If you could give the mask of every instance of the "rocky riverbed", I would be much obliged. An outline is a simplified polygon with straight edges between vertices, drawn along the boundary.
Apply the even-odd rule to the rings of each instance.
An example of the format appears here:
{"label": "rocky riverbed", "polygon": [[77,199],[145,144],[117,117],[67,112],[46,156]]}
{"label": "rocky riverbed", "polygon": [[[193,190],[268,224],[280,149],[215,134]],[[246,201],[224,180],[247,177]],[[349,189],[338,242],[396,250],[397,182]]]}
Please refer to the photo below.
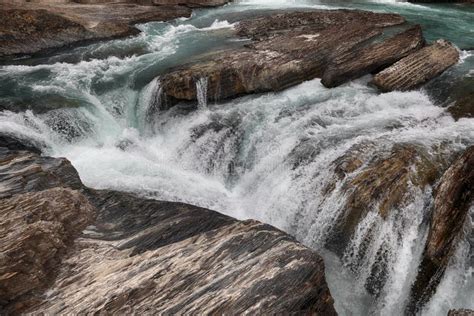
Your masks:
{"label": "rocky riverbed", "polygon": [[[284,10],[271,6],[256,10],[245,2],[222,7],[227,1],[216,0],[176,1],[172,0],[108,1],[95,0],[14,2],[3,2],[0,13],[5,22],[0,27],[0,159],[0,314],[40,313],[51,314],[99,313],[232,314],[240,313],[342,315],[391,314],[470,315],[472,286],[474,134],[469,50],[460,50],[452,36],[441,36],[406,12],[425,7],[404,2],[399,11],[350,9],[308,5]],[[431,15],[452,7],[427,7]]]}

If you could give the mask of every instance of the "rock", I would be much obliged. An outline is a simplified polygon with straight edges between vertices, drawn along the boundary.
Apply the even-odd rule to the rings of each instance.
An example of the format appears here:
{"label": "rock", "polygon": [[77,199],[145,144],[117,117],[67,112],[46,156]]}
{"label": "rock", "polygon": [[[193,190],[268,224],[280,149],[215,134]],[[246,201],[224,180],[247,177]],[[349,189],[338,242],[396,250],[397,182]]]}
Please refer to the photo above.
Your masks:
{"label": "rock", "polygon": [[[294,238],[271,226],[254,221],[240,221],[213,211],[185,204],[144,199],[128,193],[93,190],[83,186],[73,167],[64,159],[41,157],[35,153],[1,148],[0,155],[2,194],[0,201],[2,231],[12,232],[0,237],[2,250],[14,252],[19,258],[12,256],[2,257],[0,286],[2,305],[7,314],[31,313],[60,314],[97,313],[218,314],[260,313],[269,314],[301,313],[325,315],[336,315],[324,274],[324,262],[318,254],[297,242]],[[89,225],[73,243],[70,237],[76,236],[85,226]],[[91,212],[96,218],[91,221]]]}
{"label": "rock", "polygon": [[86,198],[81,193],[69,189],[56,188],[45,191],[27,193],[9,198],[0,199],[0,227],[2,232],[0,247],[0,299],[2,305],[13,300],[19,296],[27,293],[34,289],[47,285],[47,279],[53,276],[61,254],[66,250],[68,242],[76,235],[86,227],[87,223],[91,221],[93,213],[92,207]]}
{"label": "rock", "polygon": [[331,60],[322,78],[322,84],[328,87],[334,87],[351,80],[384,68],[396,62],[402,58],[420,49],[424,44],[424,39],[422,33],[421,27],[418,25],[382,42],[371,45],[355,50],[351,50],[344,53]]}
{"label": "rock", "polygon": [[[431,157],[420,148],[410,145],[395,145],[388,157],[380,157],[371,162],[354,177],[344,183],[344,189],[348,195],[345,214],[336,231],[338,242],[333,244],[339,247],[339,252],[344,249],[359,223],[366,215],[374,203],[378,204],[377,209],[382,218],[387,218],[392,210],[411,198],[409,186],[413,185],[422,188],[434,182],[437,178],[438,168]],[[336,170],[340,170],[339,177],[343,178],[347,172],[351,172],[360,167],[363,163],[352,155],[344,156],[336,160]]]}
{"label": "rock", "polygon": [[436,190],[434,201],[434,208],[425,248],[416,280],[412,288],[411,301],[408,307],[408,312],[417,311],[427,302],[434,292],[441,279],[455,249],[462,235],[463,227],[466,221],[469,210],[474,200],[474,146],[467,149],[451,166],[444,174]]}
{"label": "rock", "polygon": [[404,58],[376,75],[373,80],[374,84],[383,91],[388,91],[399,90],[404,91],[416,88],[442,73],[447,69],[457,63],[459,59],[459,52],[451,43],[445,40],[438,40],[432,44]]}
{"label": "rock", "polygon": [[24,151],[24,150],[32,152],[37,154],[41,154],[41,150],[40,148],[44,146],[41,144],[35,144],[33,141],[25,139],[21,139],[18,137],[11,135],[4,134],[0,134],[0,147],[6,148],[10,150],[20,150]]}
{"label": "rock", "polygon": [[[279,91],[307,80],[322,77],[330,61],[347,55],[349,51],[364,47],[370,39],[382,34],[382,28],[403,23],[403,17],[391,14],[382,14],[343,10],[327,11],[318,11],[278,14],[242,21],[236,29],[239,36],[249,37],[254,40],[244,48],[207,55],[197,62],[181,66],[172,70],[161,78],[165,101],[160,108],[165,109],[179,101],[197,101],[197,82],[203,80],[206,84],[201,86],[204,90],[199,93],[213,101],[230,98],[245,94],[272,91]],[[415,45],[409,40],[398,43],[409,44],[411,50]],[[409,32],[405,34],[412,39],[417,36]],[[403,51],[408,49],[403,47]]]}
{"label": "rock", "polygon": [[448,316],[474,316],[474,312],[473,310],[465,309],[460,309],[456,310],[451,310],[448,312]]}
{"label": "rock", "polygon": [[26,1],[17,1],[7,4],[2,4],[0,11],[0,17],[3,22],[0,26],[0,58],[4,58],[27,54],[33,54],[75,44],[85,43],[89,41],[127,36],[139,32],[132,25],[152,21],[164,21],[182,17],[190,17],[193,7],[224,5],[227,1],[217,0],[171,1],[145,1],[147,5],[140,5],[141,1],[125,1],[104,3],[104,1],[85,1],[89,4],[80,4],[67,1],[58,2],[58,1],[45,0],[37,3]]}
{"label": "rock", "polygon": [[459,98],[453,105],[448,108],[448,112],[452,115],[455,120],[458,120],[462,118],[473,118],[474,116],[474,92],[471,92]]}

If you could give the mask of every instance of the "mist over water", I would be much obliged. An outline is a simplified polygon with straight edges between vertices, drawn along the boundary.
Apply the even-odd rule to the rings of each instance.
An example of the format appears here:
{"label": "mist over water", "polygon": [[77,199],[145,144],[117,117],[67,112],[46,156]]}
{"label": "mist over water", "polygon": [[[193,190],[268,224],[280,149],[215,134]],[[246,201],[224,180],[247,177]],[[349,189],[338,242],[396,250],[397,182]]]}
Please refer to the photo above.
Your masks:
{"label": "mist over water", "polygon": [[[376,157],[387,157],[395,145],[410,144],[419,147],[432,157],[446,158],[474,143],[474,119],[453,120],[429,89],[381,94],[367,85],[368,76],[334,89],[325,89],[317,78],[282,92],[250,96],[216,104],[206,102],[206,77],[195,83],[201,93],[198,104],[179,105],[166,112],[160,112],[160,75],[170,67],[191,60],[195,56],[209,51],[239,46],[245,43],[233,37],[232,30],[236,14],[248,16],[269,8],[330,8],[339,7],[362,8],[406,14],[408,20],[424,23],[428,40],[437,37],[440,25],[429,27],[434,15],[448,19],[459,14],[458,33],[447,29],[447,37],[461,47],[471,47],[468,38],[470,13],[456,7],[422,6],[392,1],[356,2],[281,2],[245,1],[218,9],[198,11],[191,19],[182,19],[169,23],[150,23],[138,26],[142,32],[139,36],[81,47],[57,56],[27,61],[23,64],[0,67],[0,102],[7,109],[20,107],[25,110],[18,113],[0,111],[0,131],[31,139],[43,145],[46,154],[69,159],[77,169],[84,183],[90,187],[122,190],[161,200],[180,201],[212,209],[239,218],[255,218],[283,229],[305,244],[321,252],[325,258],[329,285],[336,302],[336,309],[342,315],[399,315],[403,313],[411,285],[415,278],[428,227],[423,221],[434,188],[410,186],[410,203],[391,211],[387,220],[380,217],[375,204],[358,226],[348,245],[339,257],[324,247],[339,218],[344,214],[347,197],[343,189],[344,181],[337,178],[334,163],[339,157],[355,151],[365,167]],[[427,315],[445,315],[450,308],[474,308],[472,297],[474,288],[471,244],[466,240],[459,248],[437,292],[422,312]],[[471,52],[465,50],[463,61],[437,80],[442,80],[470,76],[474,59]],[[366,289],[375,265],[385,266],[384,283],[373,296]],[[362,166],[347,177],[354,178],[362,171]],[[368,248],[363,242],[369,231],[371,236]],[[377,254],[381,249],[386,253],[381,262]],[[334,189],[328,193],[327,188],[332,185]]]}

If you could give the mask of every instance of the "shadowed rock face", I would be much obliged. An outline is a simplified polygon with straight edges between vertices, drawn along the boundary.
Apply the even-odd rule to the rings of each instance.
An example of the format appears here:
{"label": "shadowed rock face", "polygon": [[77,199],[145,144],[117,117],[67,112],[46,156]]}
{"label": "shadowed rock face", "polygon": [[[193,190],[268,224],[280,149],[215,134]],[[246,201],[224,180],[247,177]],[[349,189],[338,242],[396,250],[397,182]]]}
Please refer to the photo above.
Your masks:
{"label": "shadowed rock face", "polygon": [[322,83],[327,87],[334,87],[346,82],[390,65],[413,52],[417,51],[424,45],[424,41],[421,28],[420,26],[416,26],[408,30],[380,43],[375,44],[364,47],[357,50],[352,50],[338,56],[333,60],[330,63],[322,78]]}
{"label": "shadowed rock face", "polygon": [[[295,241],[293,237],[268,225],[253,221],[240,221],[209,210],[185,204],[144,199],[127,193],[93,190],[84,187],[74,169],[67,160],[43,157],[27,151],[10,150],[4,147],[0,152],[2,195],[0,199],[0,213],[2,230],[8,234],[0,236],[2,250],[8,254],[0,259],[0,302],[6,313],[43,312],[47,314],[66,313],[167,313],[171,314],[196,313],[240,314],[245,312],[278,314],[290,312],[322,315],[335,315],[332,299],[324,278],[324,263],[316,253]],[[87,229],[77,236],[88,225]]]}
{"label": "shadowed rock face", "polygon": [[417,278],[412,290],[412,301],[408,308],[410,312],[416,311],[426,303],[434,292],[442,277],[451,257],[455,250],[462,235],[463,227],[466,221],[468,212],[474,200],[474,147],[469,147],[461,157],[457,159],[445,173],[441,179],[435,194],[434,207],[433,215],[425,248]]}
{"label": "shadowed rock face", "polygon": [[429,80],[439,75],[447,69],[457,63],[459,59],[459,52],[452,44],[444,40],[438,40],[433,44],[422,49],[406,57],[379,73],[374,77],[373,82],[377,87],[384,91],[388,91],[399,90],[403,91],[413,89],[418,87]]}
{"label": "shadowed rock face", "polygon": [[474,315],[474,311],[473,310],[463,309],[459,309],[457,310],[451,310],[448,312],[448,316],[472,316]]}
{"label": "shadowed rock face", "polygon": [[222,5],[228,2],[223,0],[161,1],[150,0],[144,1],[137,0],[115,1],[103,3],[107,1],[78,1],[74,3],[70,1],[55,1],[45,0],[36,2],[16,1],[8,1],[0,7],[0,17],[3,21],[0,27],[0,58],[17,55],[31,54],[87,41],[126,36],[139,32],[133,26],[133,24],[151,21],[163,21],[170,20],[180,17],[190,17],[193,8]]}
{"label": "shadowed rock face", "polygon": [[[370,45],[368,41],[383,33],[383,28],[404,23],[403,17],[392,14],[380,14],[354,10],[337,10],[333,11],[318,11],[278,14],[242,21],[237,27],[237,35],[250,38],[254,41],[241,49],[222,52],[205,57],[200,61],[174,69],[162,78],[163,93],[168,101],[162,106],[163,110],[177,101],[192,101],[197,99],[196,83],[203,78],[207,80],[206,92],[208,100],[217,100],[235,97],[244,94],[272,91],[279,91],[307,80],[322,77],[332,71],[331,84],[333,86],[368,73],[405,56],[410,52],[422,46],[424,41],[420,29],[416,27],[382,43]],[[352,62],[351,74],[341,72]],[[365,60],[354,60],[364,55]]]}

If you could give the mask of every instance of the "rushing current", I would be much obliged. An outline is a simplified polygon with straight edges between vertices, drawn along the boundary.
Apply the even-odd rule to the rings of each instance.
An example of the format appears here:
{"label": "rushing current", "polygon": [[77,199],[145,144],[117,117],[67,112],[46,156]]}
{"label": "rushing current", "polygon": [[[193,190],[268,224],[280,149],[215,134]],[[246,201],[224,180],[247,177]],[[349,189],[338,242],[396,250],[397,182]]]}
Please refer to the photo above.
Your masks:
{"label": "rushing current", "polygon": [[[426,232],[422,214],[433,188],[411,188],[411,203],[384,220],[373,210],[362,220],[343,255],[337,256],[323,247],[344,207],[346,199],[331,163],[351,149],[362,145],[365,149],[360,158],[366,162],[375,155],[385,155],[397,144],[416,144],[428,150],[459,151],[474,143],[474,119],[453,120],[446,110],[445,88],[457,78],[474,76],[474,9],[452,5],[423,5],[381,0],[371,2],[297,1],[252,0],[239,2],[217,9],[196,11],[192,18],[163,23],[155,22],[137,26],[143,32],[138,36],[75,48],[50,57],[22,60],[0,67],[0,102],[7,110],[0,112],[0,131],[30,139],[43,146],[46,154],[58,157],[67,157],[77,169],[84,183],[91,187],[135,192],[143,196],[170,201],[181,201],[215,210],[239,218],[255,218],[283,229],[305,244],[321,252],[325,258],[327,278],[339,315],[403,315],[410,287],[417,272]],[[198,105],[178,106],[166,112],[160,112],[160,73],[206,51],[242,46],[246,42],[234,37],[232,30],[236,17],[250,16],[271,9],[307,9],[357,8],[383,12],[396,12],[405,16],[409,22],[422,24],[428,42],[441,37],[454,42],[462,52],[462,61],[424,88],[416,91],[381,94],[366,84],[371,78],[365,77],[333,89],[324,88],[317,79],[280,92],[249,96],[217,104],[206,102],[206,77],[198,81]],[[459,247],[436,293],[421,313],[427,315],[445,315],[450,308],[474,308],[474,284],[471,246],[467,239]],[[382,243],[390,251],[385,260],[387,280],[377,297],[367,293],[365,287]],[[359,252],[368,228],[376,231],[361,259]],[[335,181],[335,189],[327,195],[325,188]],[[298,149],[303,144],[309,144],[310,151]]]}

